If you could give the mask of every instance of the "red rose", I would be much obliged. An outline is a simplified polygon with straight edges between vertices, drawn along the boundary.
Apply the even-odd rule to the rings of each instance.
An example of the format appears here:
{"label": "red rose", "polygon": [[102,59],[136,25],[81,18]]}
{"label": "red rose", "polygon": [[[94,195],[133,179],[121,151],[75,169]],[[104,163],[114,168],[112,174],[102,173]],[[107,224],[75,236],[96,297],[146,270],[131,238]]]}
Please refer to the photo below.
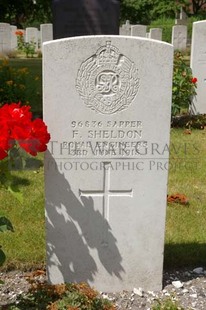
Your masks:
{"label": "red rose", "polygon": [[15,32],[15,35],[19,36],[23,36],[24,34],[22,31],[18,30]]}
{"label": "red rose", "polygon": [[47,147],[46,143],[48,143],[50,139],[50,135],[47,130],[47,127],[44,122],[40,119],[36,119],[30,123],[30,128],[27,128],[24,139],[22,139],[18,141],[20,146],[27,152],[34,156],[36,156],[38,152],[42,152],[46,151]]}
{"label": "red rose", "polygon": [[13,103],[11,104],[6,104],[0,108],[0,130],[1,134],[0,139],[0,159],[4,159],[7,155],[7,151],[12,148],[16,141],[19,145],[27,152],[36,157],[37,152],[44,152],[47,148],[46,144],[50,141],[50,135],[47,130],[47,126],[45,124],[41,119],[31,120],[33,114],[30,112],[31,106],[20,106],[20,103]]}
{"label": "red rose", "polygon": [[20,107],[20,103],[13,103],[11,104],[5,104],[0,110],[0,124],[2,124],[7,127],[10,135],[11,140],[12,139],[16,139],[15,135],[14,137],[14,132],[17,127],[19,127],[23,129],[27,124],[31,122],[32,113],[30,111],[30,107],[28,106],[24,106]]}
{"label": "red rose", "polygon": [[191,81],[194,85],[197,81],[197,78],[195,77],[193,77]]}
{"label": "red rose", "polygon": [[12,123],[17,124],[15,123],[21,122],[27,120],[31,120],[32,116],[32,114],[30,111],[31,107],[29,106],[24,106],[20,107],[21,103],[12,103],[10,104],[6,104],[1,107],[0,112],[0,122],[5,122],[9,124],[9,125],[13,125]]}

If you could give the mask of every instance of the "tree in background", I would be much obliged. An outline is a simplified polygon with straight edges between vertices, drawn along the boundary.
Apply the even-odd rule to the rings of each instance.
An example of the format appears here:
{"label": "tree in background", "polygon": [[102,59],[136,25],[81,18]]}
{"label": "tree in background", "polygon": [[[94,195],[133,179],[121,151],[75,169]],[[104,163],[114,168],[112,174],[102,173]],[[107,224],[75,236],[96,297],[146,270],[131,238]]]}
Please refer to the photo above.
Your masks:
{"label": "tree in background", "polygon": [[151,20],[151,12],[154,6],[154,1],[152,0],[121,0],[120,11],[120,15],[121,23],[125,22],[126,20],[130,20],[131,25],[132,24],[138,24],[136,23],[143,24],[149,24]]}
{"label": "tree in background", "polygon": [[121,23],[123,23],[127,20],[130,20],[131,24],[144,24],[148,25],[153,21],[160,18],[175,18],[177,12],[180,11],[180,8],[183,7],[188,16],[206,16],[206,0],[121,0]]}
{"label": "tree in background", "polygon": [[0,8],[1,6],[0,15],[0,21],[2,22],[6,22],[15,25],[19,28],[23,28],[21,26],[25,27],[29,25],[31,25],[36,22],[41,23],[47,22],[51,22],[51,1],[49,0],[20,0],[22,1],[16,0],[0,0]]}
{"label": "tree in background", "polygon": [[174,18],[176,17],[176,13],[179,11],[181,7],[186,5],[187,1],[188,0],[178,0],[180,1],[172,0],[154,0],[154,6],[152,12],[152,20],[156,20],[156,19],[164,17],[165,18]]}
{"label": "tree in background", "polygon": [[194,16],[203,15],[205,18],[206,16],[206,0],[189,0],[191,1],[187,1],[187,4],[185,9],[187,14],[190,16]]}

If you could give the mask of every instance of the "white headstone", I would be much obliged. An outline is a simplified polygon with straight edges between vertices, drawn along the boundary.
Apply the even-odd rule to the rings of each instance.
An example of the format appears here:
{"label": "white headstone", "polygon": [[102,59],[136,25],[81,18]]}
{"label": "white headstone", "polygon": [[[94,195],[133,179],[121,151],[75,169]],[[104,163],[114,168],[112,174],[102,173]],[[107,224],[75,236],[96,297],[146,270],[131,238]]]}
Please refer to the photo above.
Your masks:
{"label": "white headstone", "polygon": [[53,24],[41,24],[40,26],[41,42],[41,46],[42,48],[42,44],[45,42],[53,40]]}
{"label": "white headstone", "polygon": [[6,23],[0,23],[0,53],[6,54],[10,52],[11,48],[11,39],[10,24]]}
{"label": "white headstone", "polygon": [[121,26],[119,30],[119,34],[123,36],[131,36],[131,25],[129,20],[127,20],[126,23]]}
{"label": "white headstone", "polygon": [[194,98],[192,106],[192,110],[194,114],[202,113],[206,114],[206,91],[205,93],[206,85],[206,72],[205,68],[206,64],[206,20],[195,22],[193,24],[192,36],[191,55],[191,57],[190,66],[192,70],[193,76],[197,78],[197,88],[196,90],[197,94]]}
{"label": "white headstone", "polygon": [[181,25],[176,25],[172,27],[172,43],[174,47],[175,50],[182,50],[186,49],[187,43],[187,26]]}
{"label": "white headstone", "polygon": [[131,26],[131,35],[133,36],[146,37],[147,27],[148,26],[142,25],[135,25]]}
{"label": "white headstone", "polygon": [[43,44],[44,115],[52,140],[45,155],[46,224],[47,244],[47,267],[49,282],[54,283],[85,281],[100,291],[111,291],[132,290],[135,286],[147,290],[158,290],[162,288],[162,278],[168,167],[168,149],[170,125],[173,49],[172,45],[148,39],[117,36],[87,36],[57,40]]}
{"label": "white headstone", "polygon": [[39,33],[38,29],[34,27],[28,27],[27,29],[26,27],[25,40],[26,42],[30,43],[34,43],[35,45],[35,50],[39,49],[38,48],[39,34]]}
{"label": "white headstone", "polygon": [[149,34],[149,38],[151,39],[160,40],[161,42],[162,38],[162,28],[151,28]]}
{"label": "white headstone", "polygon": [[10,25],[11,37],[11,50],[16,50],[17,48],[17,34],[16,36],[17,27],[13,25],[11,27]]}

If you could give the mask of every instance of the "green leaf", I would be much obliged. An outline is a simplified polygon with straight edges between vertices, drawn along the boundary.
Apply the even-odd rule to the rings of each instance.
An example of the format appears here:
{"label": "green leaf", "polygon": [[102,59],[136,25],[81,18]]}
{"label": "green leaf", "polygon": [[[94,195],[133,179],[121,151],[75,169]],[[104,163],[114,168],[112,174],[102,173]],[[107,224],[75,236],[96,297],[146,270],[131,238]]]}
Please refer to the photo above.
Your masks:
{"label": "green leaf", "polygon": [[10,220],[3,216],[1,216],[0,219],[0,232],[5,232],[3,231],[9,230],[13,232],[14,230],[12,224]]}
{"label": "green leaf", "polygon": [[18,188],[13,185],[9,185],[11,186],[8,186],[8,191],[21,203],[23,203],[23,195],[19,190]]}
{"label": "green leaf", "polygon": [[0,265],[1,267],[4,263],[6,259],[6,256],[4,252],[2,252],[4,251],[0,249]]}

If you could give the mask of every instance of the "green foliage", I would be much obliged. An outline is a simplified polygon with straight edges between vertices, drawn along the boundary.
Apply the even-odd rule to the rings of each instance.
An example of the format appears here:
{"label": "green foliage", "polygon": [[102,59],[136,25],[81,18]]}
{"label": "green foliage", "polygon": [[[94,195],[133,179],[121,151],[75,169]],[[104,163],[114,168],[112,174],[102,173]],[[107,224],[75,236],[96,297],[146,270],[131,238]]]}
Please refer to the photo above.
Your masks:
{"label": "green foliage", "polygon": [[25,87],[26,86],[25,90],[25,94],[27,101],[31,107],[32,114],[38,117],[42,115],[42,59],[34,58],[25,58],[23,59],[10,59],[10,66],[16,70],[21,70],[25,69],[30,73],[26,75]]}
{"label": "green foliage", "polygon": [[[0,216],[0,232],[11,231],[13,232],[14,230],[12,224],[9,219],[8,219],[4,216]],[[6,259],[6,256],[4,252],[1,248],[1,245],[0,247],[0,268],[3,265]]]}
{"label": "green foliage", "polygon": [[30,55],[30,57],[34,57],[36,47],[36,43],[34,42],[25,42],[24,44],[23,51],[26,55],[27,59]]}
{"label": "green foliage", "polygon": [[9,230],[13,232],[14,230],[11,222],[6,217],[2,216],[0,218],[0,232],[6,232],[4,231]]}
{"label": "green foliage", "polygon": [[204,129],[206,126],[206,114],[196,114],[198,115],[192,114],[182,114],[184,115],[180,115],[180,117],[174,117],[172,118],[172,122],[171,124],[172,128],[198,129],[200,129],[204,130]]}
{"label": "green foliage", "polygon": [[11,67],[9,61],[5,59],[0,66],[0,106],[5,103],[8,103],[20,101],[23,103],[27,103],[26,96],[25,97],[26,81],[26,76],[27,76],[29,72],[26,68],[16,69]]}
{"label": "green foliage", "polygon": [[132,0],[122,0],[121,3],[121,14],[120,18],[122,23],[127,20],[130,20],[131,24],[134,23],[146,24],[146,25],[155,20],[161,18],[175,18],[175,14],[180,8],[180,7],[186,0],[175,1],[175,0],[168,1],[162,0],[138,0],[140,1]]}
{"label": "green foliage", "polygon": [[36,49],[36,43],[32,41],[30,42],[25,42],[23,32],[19,31],[16,31],[17,41],[17,45],[18,51],[25,53],[27,58],[30,57],[34,57],[34,56]]}
{"label": "green foliage", "polygon": [[56,310],[68,310],[66,309],[77,310],[79,309],[84,310],[115,310],[115,308],[110,301],[102,298],[98,294],[98,292],[89,287],[86,283],[75,284],[71,283],[56,285],[50,285],[43,283],[35,283],[27,294],[19,297],[18,304],[16,305],[12,305],[7,308],[10,310],[25,310],[29,309]]}
{"label": "green foliage", "polygon": [[5,0],[1,0],[1,4],[0,17],[1,22],[6,22],[14,24],[23,26],[24,28],[27,26],[31,26],[34,21],[38,19],[38,24],[43,23],[51,22],[51,1],[49,0],[36,0],[34,4],[34,0],[8,0],[10,1]]}
{"label": "green foliage", "polygon": [[29,66],[25,66],[25,61],[23,62],[20,60],[13,59],[11,60],[4,59],[0,64],[0,106],[6,103],[18,102],[19,100],[23,104],[31,104],[31,100],[33,103],[33,107],[38,109],[40,104],[37,103],[41,99],[41,77],[40,79],[41,69],[38,60],[36,60],[34,65],[31,59]]}
{"label": "green foliage", "polygon": [[188,111],[193,97],[196,93],[196,82],[193,78],[191,69],[187,64],[184,59],[181,53],[177,51],[174,55],[174,63],[173,76],[172,97],[172,114],[173,116],[178,114],[183,110]]}
{"label": "green foliage", "polygon": [[[0,182],[0,189],[3,187],[11,193],[18,201],[22,203],[23,202],[23,198],[22,194],[19,189],[18,186],[13,183],[13,180],[11,172],[12,167],[11,167],[13,159],[13,156],[9,154],[9,157],[5,158],[4,160],[0,160],[0,175],[1,173]],[[23,162],[23,159],[22,160]]]}
{"label": "green foliage", "polygon": [[185,0],[179,0],[178,2],[174,0],[167,1],[163,0],[155,0],[154,2],[154,6],[152,10],[152,19],[155,20],[159,18],[175,18],[176,12],[180,10],[181,5],[185,3]]}
{"label": "green foliage", "polygon": [[163,301],[157,300],[155,304],[152,308],[152,310],[187,310],[183,308],[184,307],[179,306],[177,302],[176,302],[170,298],[168,299],[167,299]]}
{"label": "green foliage", "polygon": [[171,43],[172,33],[172,27],[174,26],[175,22],[175,20],[171,18],[167,18],[163,17],[165,18],[160,18],[156,20],[151,22],[151,23],[148,27],[148,32],[150,28],[161,28],[162,30],[162,40],[166,42]]}
{"label": "green foliage", "polygon": [[120,18],[122,23],[126,21],[126,20],[130,20],[131,25],[132,24],[149,24],[149,23],[151,19],[151,13],[150,13],[154,5],[153,0],[142,0],[138,1],[134,0],[123,0],[121,1],[120,12]]}
{"label": "green foliage", "polygon": [[0,267],[4,264],[6,260],[6,256],[4,252],[1,248],[1,245],[0,247]]}

